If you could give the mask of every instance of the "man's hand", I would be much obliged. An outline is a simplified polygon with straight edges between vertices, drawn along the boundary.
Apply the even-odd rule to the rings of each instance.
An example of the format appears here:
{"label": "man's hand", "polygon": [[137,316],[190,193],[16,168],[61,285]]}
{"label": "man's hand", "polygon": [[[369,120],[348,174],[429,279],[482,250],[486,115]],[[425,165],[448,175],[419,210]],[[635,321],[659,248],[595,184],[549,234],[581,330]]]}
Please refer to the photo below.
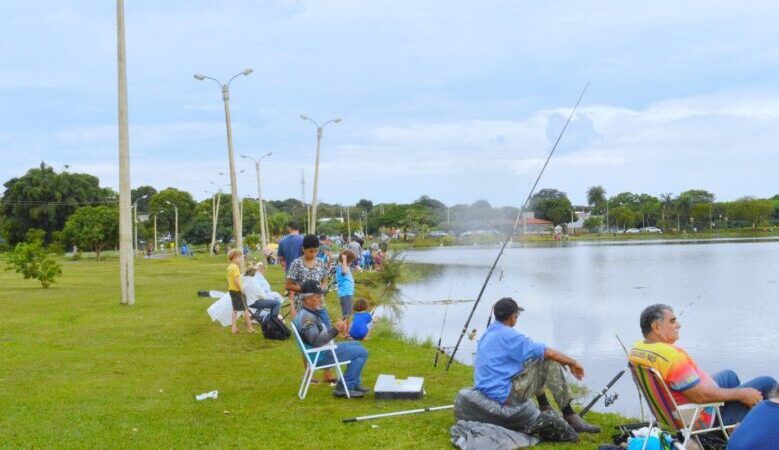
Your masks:
{"label": "man's hand", "polygon": [[746,387],[748,388],[739,388],[739,401],[747,406],[751,408],[763,400],[761,392],[753,388]]}
{"label": "man's hand", "polygon": [[341,333],[346,333],[347,331],[347,323],[345,319],[339,319],[335,324],[335,328]]}
{"label": "man's hand", "polygon": [[579,361],[574,361],[573,363],[569,365],[569,368],[571,372],[577,380],[582,380],[584,376],[584,370],[582,366],[577,362]]}

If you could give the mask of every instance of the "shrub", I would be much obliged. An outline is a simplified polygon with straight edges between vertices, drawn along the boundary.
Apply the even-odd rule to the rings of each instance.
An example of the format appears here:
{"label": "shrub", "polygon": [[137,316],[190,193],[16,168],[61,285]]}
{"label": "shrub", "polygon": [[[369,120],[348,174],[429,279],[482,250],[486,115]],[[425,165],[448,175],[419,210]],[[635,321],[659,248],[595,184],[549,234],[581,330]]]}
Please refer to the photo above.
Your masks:
{"label": "shrub", "polygon": [[395,286],[399,281],[402,275],[403,267],[406,259],[402,256],[402,252],[396,251],[389,251],[387,254],[382,265],[382,270],[376,273],[380,284],[387,286],[390,285]]}
{"label": "shrub", "polygon": [[35,279],[39,280],[43,288],[48,288],[62,272],[60,264],[53,259],[43,248],[41,242],[36,240],[28,243],[19,243],[9,257],[8,262],[9,266],[5,270],[13,270],[23,275],[25,279]]}

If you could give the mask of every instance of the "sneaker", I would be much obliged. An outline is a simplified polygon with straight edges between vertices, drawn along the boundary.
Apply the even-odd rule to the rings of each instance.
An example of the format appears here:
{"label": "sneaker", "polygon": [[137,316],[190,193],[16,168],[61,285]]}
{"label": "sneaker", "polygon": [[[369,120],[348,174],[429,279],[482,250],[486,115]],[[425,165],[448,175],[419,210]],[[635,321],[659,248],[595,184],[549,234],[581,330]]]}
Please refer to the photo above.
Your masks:
{"label": "sneaker", "polygon": [[[353,389],[349,390],[349,398],[361,398],[365,396],[364,392]],[[347,398],[347,394],[345,390],[337,388],[333,390],[333,396],[340,398]]]}
{"label": "sneaker", "polygon": [[601,429],[598,427],[587,422],[577,414],[570,414],[563,417],[566,422],[578,433],[600,433]]}
{"label": "sneaker", "polygon": [[362,392],[367,394],[368,393],[372,390],[371,389],[362,385],[360,385],[353,388],[352,389],[352,390]]}

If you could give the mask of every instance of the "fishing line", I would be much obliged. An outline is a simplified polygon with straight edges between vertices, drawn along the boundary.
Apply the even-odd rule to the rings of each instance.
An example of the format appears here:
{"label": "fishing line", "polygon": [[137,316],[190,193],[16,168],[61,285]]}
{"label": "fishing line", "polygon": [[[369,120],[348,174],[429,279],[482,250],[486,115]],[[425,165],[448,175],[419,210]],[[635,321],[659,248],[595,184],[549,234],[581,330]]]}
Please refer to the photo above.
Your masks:
{"label": "fishing line", "polygon": [[465,323],[455,346],[449,358],[446,368],[448,372],[463,338],[466,333],[471,320],[482,298],[484,292],[488,283],[508,243],[511,239],[518,226],[520,220],[539,182],[570,122],[584,95],[590,85],[589,81],[585,86],[571,112],[546,159],[524,203],[517,214],[513,227],[509,232],[504,240],[499,252],[488,273],[478,295],[475,303]]}

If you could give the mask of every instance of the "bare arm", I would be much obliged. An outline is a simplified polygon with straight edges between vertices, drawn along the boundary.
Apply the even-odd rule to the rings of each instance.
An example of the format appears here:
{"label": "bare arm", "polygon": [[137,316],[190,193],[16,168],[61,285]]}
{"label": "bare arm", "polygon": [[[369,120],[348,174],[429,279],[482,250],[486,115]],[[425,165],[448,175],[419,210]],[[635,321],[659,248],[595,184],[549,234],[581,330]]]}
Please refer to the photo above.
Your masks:
{"label": "bare arm", "polygon": [[568,368],[575,377],[580,381],[584,376],[584,369],[576,360],[553,348],[547,347],[544,353],[544,358],[550,360],[555,361]]}
{"label": "bare arm", "polygon": [[703,385],[700,383],[697,385],[684,391],[683,394],[691,401],[697,403],[706,403],[724,401],[737,401],[751,407],[763,400],[762,395],[758,390],[751,388],[733,388],[729,389],[716,386]]}

